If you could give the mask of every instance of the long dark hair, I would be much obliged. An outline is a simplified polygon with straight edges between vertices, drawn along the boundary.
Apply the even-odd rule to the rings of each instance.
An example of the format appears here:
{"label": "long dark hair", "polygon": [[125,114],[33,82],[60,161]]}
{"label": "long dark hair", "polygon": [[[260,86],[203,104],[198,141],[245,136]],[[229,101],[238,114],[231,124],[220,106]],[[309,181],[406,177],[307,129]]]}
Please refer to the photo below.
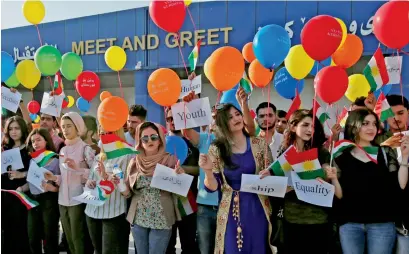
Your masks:
{"label": "long dark hair", "polygon": [[87,131],[87,132],[83,134],[82,138],[84,141],[87,137],[88,130],[92,132],[91,136],[92,142],[97,143],[92,137],[98,132],[98,128],[96,120],[96,118],[92,116],[88,115],[82,117],[86,127]]}
{"label": "long dark hair", "polygon": [[34,152],[34,149],[32,144],[31,137],[36,134],[41,136],[45,139],[46,143],[46,147],[45,149],[50,151],[57,152],[55,147],[51,136],[48,130],[44,128],[37,128],[39,129],[34,129],[29,135],[26,142],[26,145],[29,152]]}
{"label": "long dark hair", "polygon": [[[287,128],[284,134],[284,139],[282,145],[281,150],[284,151],[289,147],[295,143],[296,139],[296,133],[292,131],[292,128],[298,125],[303,119],[308,117],[313,119],[313,112],[310,110],[305,110],[301,109],[303,110],[298,110],[293,113],[292,114],[289,120]],[[309,142],[304,142],[304,150],[308,150],[312,148],[321,148],[326,140],[324,129],[320,121],[315,117],[314,125],[314,129],[313,136]]]}
{"label": "long dark hair", "polygon": [[355,143],[359,143],[359,132],[362,126],[364,120],[366,116],[371,115],[375,116],[376,122],[377,134],[374,139],[371,143],[373,145],[377,145],[375,141],[378,134],[378,132],[380,128],[380,122],[378,116],[372,111],[368,109],[360,109],[350,112],[346,121],[344,136],[345,139],[351,141]]}
{"label": "long dark hair", "polygon": [[[229,112],[231,108],[236,109],[242,116],[242,112],[233,105],[231,104],[223,104],[221,108],[217,110],[215,122],[216,124],[216,140],[212,143],[218,148],[221,159],[224,163],[227,168],[231,169],[235,169],[239,166],[233,163],[231,159],[232,154],[232,135],[229,128],[230,113]],[[243,134],[248,137],[250,136],[243,126]]]}
{"label": "long dark hair", "polygon": [[2,141],[2,147],[3,145],[5,149],[11,149],[15,144],[14,140],[10,138],[9,132],[9,128],[12,123],[16,121],[19,126],[21,131],[21,144],[25,144],[28,134],[28,129],[27,125],[25,121],[22,117],[18,116],[14,116],[7,119],[5,124],[4,133],[5,135]]}

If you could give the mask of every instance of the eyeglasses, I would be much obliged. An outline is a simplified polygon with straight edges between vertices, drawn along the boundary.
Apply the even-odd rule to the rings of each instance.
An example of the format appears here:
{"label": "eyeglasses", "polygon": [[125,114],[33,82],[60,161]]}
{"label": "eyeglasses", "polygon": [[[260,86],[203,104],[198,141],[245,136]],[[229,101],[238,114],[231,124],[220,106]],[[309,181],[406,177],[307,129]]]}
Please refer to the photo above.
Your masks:
{"label": "eyeglasses", "polygon": [[173,122],[173,117],[167,117],[166,120],[166,122],[171,123],[169,122]]}
{"label": "eyeglasses", "polygon": [[141,137],[142,144],[143,143],[145,144],[149,142],[150,139],[153,143],[154,142],[159,140],[159,136],[157,134],[153,134],[149,136],[146,136],[148,135]]}
{"label": "eyeglasses", "polygon": [[215,106],[216,111],[217,110],[221,110],[226,104],[224,103],[220,103],[216,105]]}

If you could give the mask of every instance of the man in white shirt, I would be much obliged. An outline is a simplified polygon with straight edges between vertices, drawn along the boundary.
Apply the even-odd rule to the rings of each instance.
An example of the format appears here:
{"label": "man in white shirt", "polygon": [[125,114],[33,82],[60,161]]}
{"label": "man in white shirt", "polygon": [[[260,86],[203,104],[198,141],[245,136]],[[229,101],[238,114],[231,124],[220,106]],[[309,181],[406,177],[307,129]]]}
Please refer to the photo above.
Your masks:
{"label": "man in white shirt", "polygon": [[276,160],[277,158],[278,151],[280,147],[283,140],[283,135],[277,132],[275,128],[276,120],[276,107],[272,103],[264,102],[257,107],[256,112],[257,117],[256,119],[259,126],[261,130],[259,136],[266,138],[267,143],[268,143],[272,153],[273,159]]}
{"label": "man in white shirt", "polygon": [[134,146],[135,146],[136,141],[135,140],[135,131],[138,125],[144,122],[145,122],[146,117],[147,113],[147,110],[141,105],[135,104],[137,105],[132,105],[129,110],[127,124],[128,130],[129,131],[125,133],[125,136],[126,142]]}

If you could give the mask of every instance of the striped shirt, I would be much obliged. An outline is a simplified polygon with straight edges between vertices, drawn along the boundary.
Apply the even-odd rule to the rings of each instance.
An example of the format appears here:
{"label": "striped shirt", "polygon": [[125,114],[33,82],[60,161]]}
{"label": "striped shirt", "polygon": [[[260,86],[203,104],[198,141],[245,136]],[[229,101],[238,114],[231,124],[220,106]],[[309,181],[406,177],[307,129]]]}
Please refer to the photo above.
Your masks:
{"label": "striped shirt", "polygon": [[[125,197],[121,195],[118,189],[115,189],[111,194],[106,202],[101,206],[96,206],[88,204],[86,205],[85,214],[90,217],[96,219],[108,219],[113,218],[126,213],[127,209],[127,201]],[[128,165],[130,161],[135,155],[126,155],[120,157],[104,161],[104,165],[107,173],[112,173],[113,168],[116,163],[123,172],[125,174],[124,179],[126,179],[126,170]],[[98,163],[99,157],[97,155],[96,159],[91,168],[90,171],[89,179],[98,181],[100,180],[99,173],[96,171]]]}

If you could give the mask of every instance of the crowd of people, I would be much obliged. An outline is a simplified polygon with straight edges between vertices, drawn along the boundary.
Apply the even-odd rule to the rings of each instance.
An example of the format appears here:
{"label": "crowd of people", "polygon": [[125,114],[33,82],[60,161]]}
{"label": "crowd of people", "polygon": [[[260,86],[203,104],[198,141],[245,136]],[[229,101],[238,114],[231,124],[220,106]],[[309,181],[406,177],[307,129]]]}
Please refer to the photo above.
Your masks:
{"label": "crowd of people", "polygon": [[[359,99],[352,105],[344,129],[338,123],[331,127],[331,135],[325,135],[323,124],[315,118],[312,110],[298,109],[287,120],[285,111],[277,110],[273,103],[263,102],[257,106],[255,121],[250,112],[247,94],[239,87],[236,96],[240,109],[231,104],[217,104],[212,111],[213,124],[194,129],[176,130],[171,109],[166,110],[166,130],[159,124],[147,121],[148,111],[141,105],[130,105],[127,125],[113,133],[137,149],[140,153],[109,160],[98,137],[106,133],[93,116],[81,116],[75,112],[68,112],[60,118],[41,113],[39,128],[34,128],[23,101],[16,116],[2,116],[2,151],[19,148],[24,167],[18,170],[11,168],[1,176],[2,189],[23,192],[40,204],[28,211],[16,196],[2,191],[2,253],[59,254],[59,225],[61,221],[68,253],[75,254],[93,253],[102,254],[128,254],[129,234],[133,236],[136,254],[176,253],[175,245],[178,234],[183,254],[237,253],[286,253],[291,254],[308,253],[319,254],[330,253],[409,254],[409,189],[408,184],[409,134],[402,135],[407,130],[409,104],[406,98],[399,95],[388,95],[387,99],[395,115],[382,124],[374,111],[374,95]],[[267,167],[292,145],[300,152],[315,148],[319,151],[318,159],[325,171],[325,178],[319,180],[334,184],[335,194],[332,208],[317,206],[299,200],[290,185],[284,198],[277,198],[240,191],[242,174],[258,174],[261,178],[275,174]],[[187,173],[195,177],[189,193],[194,196],[190,213],[182,212],[177,195],[150,186],[157,163],[174,169],[177,174]],[[113,182],[116,188],[102,206],[81,203],[71,198],[81,194],[85,186],[92,190],[100,180]],[[347,149],[332,162],[331,150],[333,141],[345,139],[363,147],[378,147],[377,163],[370,160],[356,147]],[[188,147],[188,157],[183,163],[166,151],[166,135],[182,137]],[[27,173],[32,162],[47,169],[42,191],[26,181]],[[121,184],[112,172],[119,167],[126,180]],[[51,155],[39,162],[36,156],[44,152]],[[188,102],[198,97],[192,92],[183,99]]]}

